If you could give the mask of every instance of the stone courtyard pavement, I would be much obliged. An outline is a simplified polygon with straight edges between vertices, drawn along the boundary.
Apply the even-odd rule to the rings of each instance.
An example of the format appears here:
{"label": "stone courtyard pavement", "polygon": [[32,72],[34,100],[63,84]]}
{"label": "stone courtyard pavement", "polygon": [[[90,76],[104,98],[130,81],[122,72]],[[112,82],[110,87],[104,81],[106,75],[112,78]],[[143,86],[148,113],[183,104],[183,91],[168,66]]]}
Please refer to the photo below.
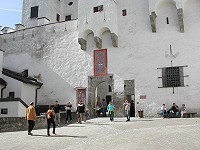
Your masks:
{"label": "stone courtyard pavement", "polygon": [[126,118],[115,118],[114,122],[110,122],[108,118],[97,118],[86,121],[88,122],[81,124],[72,124],[56,128],[57,135],[46,136],[46,129],[37,130],[33,130],[33,136],[28,136],[26,131],[14,132],[10,132],[0,133],[0,150],[69,150],[136,150],[200,150],[200,118],[179,118],[175,119],[147,118],[131,118],[131,122],[125,122]]}

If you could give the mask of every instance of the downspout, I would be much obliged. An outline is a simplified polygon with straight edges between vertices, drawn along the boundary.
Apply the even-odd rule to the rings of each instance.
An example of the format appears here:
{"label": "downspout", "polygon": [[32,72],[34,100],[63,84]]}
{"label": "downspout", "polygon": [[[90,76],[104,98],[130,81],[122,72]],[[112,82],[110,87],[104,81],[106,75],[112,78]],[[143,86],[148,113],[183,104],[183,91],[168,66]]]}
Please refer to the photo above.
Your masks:
{"label": "downspout", "polygon": [[7,84],[1,89],[1,100],[3,97],[3,90],[6,88]]}
{"label": "downspout", "polygon": [[37,89],[36,87],[35,99],[35,106],[37,106],[37,98],[38,92],[37,94],[38,90],[39,89],[40,89],[42,85],[40,85]]}

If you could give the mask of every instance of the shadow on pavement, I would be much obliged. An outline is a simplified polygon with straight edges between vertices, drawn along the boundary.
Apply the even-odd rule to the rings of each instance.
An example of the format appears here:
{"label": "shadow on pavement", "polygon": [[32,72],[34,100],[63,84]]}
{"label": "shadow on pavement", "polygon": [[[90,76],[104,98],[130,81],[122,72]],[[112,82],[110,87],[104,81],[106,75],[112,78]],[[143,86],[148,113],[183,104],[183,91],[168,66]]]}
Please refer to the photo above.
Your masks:
{"label": "shadow on pavement", "polygon": [[49,136],[45,135],[31,135],[33,136],[46,137],[66,137],[79,138],[87,138],[87,136],[79,136],[65,135],[53,135]]}
{"label": "shadow on pavement", "polygon": [[96,125],[109,125],[109,123],[97,122],[87,122],[87,124]]}
{"label": "shadow on pavement", "polygon": [[66,127],[86,127],[84,126],[80,126],[76,125],[78,126],[74,125],[70,125]]}
{"label": "shadow on pavement", "polygon": [[[155,121],[153,120],[132,120],[128,121],[129,122],[134,122],[147,121]],[[124,121],[118,120],[114,120],[113,122],[127,122],[125,119]]]}
{"label": "shadow on pavement", "polygon": [[139,121],[155,121],[153,120],[148,120],[150,119],[146,120],[142,120],[138,119],[140,120],[134,120],[134,122]]}

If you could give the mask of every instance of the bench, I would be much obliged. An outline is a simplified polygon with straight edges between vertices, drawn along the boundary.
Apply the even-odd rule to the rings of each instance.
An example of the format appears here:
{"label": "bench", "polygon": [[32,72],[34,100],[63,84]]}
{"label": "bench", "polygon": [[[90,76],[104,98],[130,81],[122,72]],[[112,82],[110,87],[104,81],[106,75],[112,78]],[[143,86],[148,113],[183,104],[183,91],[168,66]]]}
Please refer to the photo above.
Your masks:
{"label": "bench", "polygon": [[183,118],[193,118],[196,113],[197,115],[197,112],[188,112],[183,114]]}

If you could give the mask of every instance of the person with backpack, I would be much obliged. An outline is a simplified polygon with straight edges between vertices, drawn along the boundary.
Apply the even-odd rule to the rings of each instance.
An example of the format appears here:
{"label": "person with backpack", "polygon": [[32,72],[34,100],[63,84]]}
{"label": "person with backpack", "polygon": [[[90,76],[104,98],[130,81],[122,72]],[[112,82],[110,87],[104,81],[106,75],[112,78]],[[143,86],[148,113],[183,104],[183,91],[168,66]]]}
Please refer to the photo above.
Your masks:
{"label": "person with backpack", "polygon": [[55,113],[53,107],[54,106],[49,106],[49,110],[47,112],[47,136],[50,136],[49,129],[50,131],[50,126],[52,123],[53,127],[53,132],[51,133],[56,134],[55,131],[55,125],[56,127],[54,119],[55,117]]}

